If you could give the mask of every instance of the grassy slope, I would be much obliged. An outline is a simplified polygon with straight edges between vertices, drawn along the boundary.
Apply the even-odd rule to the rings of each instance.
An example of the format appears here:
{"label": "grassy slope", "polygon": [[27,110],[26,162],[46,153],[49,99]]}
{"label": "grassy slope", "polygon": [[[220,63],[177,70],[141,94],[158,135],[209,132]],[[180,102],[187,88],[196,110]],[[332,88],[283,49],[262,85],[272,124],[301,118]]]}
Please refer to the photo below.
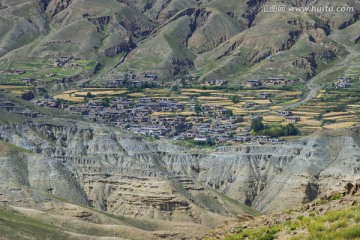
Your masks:
{"label": "grassy slope", "polygon": [[[216,236],[224,236],[224,240],[268,240],[277,239],[300,240],[321,240],[325,239],[330,240],[355,239],[360,239],[360,216],[359,195],[343,197],[341,193],[335,193],[319,199],[298,209],[284,211],[284,212],[261,216],[248,220],[239,219],[239,222],[225,226],[217,232]],[[214,239],[211,234],[204,238],[210,240]]]}
{"label": "grassy slope", "polygon": [[5,207],[0,207],[0,227],[1,237],[7,239],[22,239],[26,238],[45,239],[70,239],[70,235],[63,232],[62,229],[38,220],[26,217],[8,209]]}
{"label": "grassy slope", "polygon": [[236,240],[249,239],[263,240],[278,239],[280,231],[285,231],[286,233],[295,236],[287,238],[294,240],[306,240],[339,239],[356,239],[360,238],[360,207],[356,206],[345,210],[335,211],[330,211],[321,216],[316,216],[312,214],[308,216],[304,217],[300,215],[297,220],[288,221],[284,223],[271,226],[254,229],[244,229],[242,233],[228,236],[224,239],[229,240]]}

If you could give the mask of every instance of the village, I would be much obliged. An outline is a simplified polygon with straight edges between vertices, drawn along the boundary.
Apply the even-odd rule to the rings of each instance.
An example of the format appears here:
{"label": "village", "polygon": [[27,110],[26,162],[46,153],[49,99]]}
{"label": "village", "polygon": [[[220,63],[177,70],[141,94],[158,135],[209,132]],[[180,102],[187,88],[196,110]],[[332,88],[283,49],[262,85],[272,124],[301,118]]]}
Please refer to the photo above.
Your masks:
{"label": "village", "polygon": [[[251,122],[255,119],[263,120],[263,116],[260,114],[251,113],[247,115],[243,114],[238,114],[232,110],[216,103],[212,104],[202,104],[196,100],[190,101],[182,101],[171,96],[155,97],[143,97],[139,95],[135,98],[128,98],[124,91],[121,96],[94,99],[97,97],[90,92],[85,95],[81,94],[87,99],[87,104],[68,105],[63,103],[59,105],[57,100],[38,100],[35,104],[45,107],[59,107],[69,111],[80,113],[87,121],[102,123],[125,130],[144,135],[151,136],[155,138],[169,138],[175,140],[190,140],[197,144],[213,144],[220,145],[232,142],[254,142],[280,144],[285,141],[279,137],[261,135],[253,136],[250,134],[251,128]],[[125,73],[117,79],[103,84],[108,90],[121,87],[141,87],[141,86],[157,88],[161,85],[156,75],[152,74],[144,74],[140,76],[132,73]],[[243,85],[246,87],[255,87],[261,85],[280,85],[284,86],[290,82],[282,78],[270,78],[263,81],[257,80],[246,80]],[[289,124],[294,124],[301,120],[300,116],[293,116],[292,111],[278,111],[276,116],[283,118],[283,122]],[[201,85],[206,86],[225,87],[229,82],[225,80],[208,80]],[[247,101],[240,107],[246,111],[259,109],[259,105],[252,101]],[[270,92],[259,92],[255,98],[257,99],[269,101],[274,94]],[[189,82],[192,83],[197,79],[190,78]],[[211,96],[211,93],[207,92],[206,96]],[[234,104],[238,100],[233,100]]]}
{"label": "village", "polygon": [[[309,111],[303,111],[307,106],[302,106],[298,109],[284,110],[286,105],[298,102],[305,91],[296,88],[296,81],[289,80],[284,77],[271,77],[260,79],[244,79],[236,91],[229,85],[229,81],[224,79],[204,80],[200,81],[198,77],[189,75],[173,82],[165,81],[154,71],[144,72],[140,74],[131,71],[127,71],[101,83],[93,83],[88,79],[82,79],[75,76],[63,77],[54,72],[54,69],[62,70],[78,68],[85,63],[81,59],[71,56],[56,58],[50,66],[51,71],[43,74],[49,84],[62,84],[68,86],[69,90],[49,96],[44,81],[27,74],[28,69],[12,69],[5,72],[13,76],[18,76],[21,86],[3,86],[10,92],[25,100],[33,102],[37,106],[45,108],[58,108],[78,115],[90,122],[100,123],[150,137],[189,141],[197,145],[225,145],[239,142],[246,143],[262,143],[281,144],[288,138],[277,133],[259,131],[256,135],[252,130],[252,124],[254,120],[258,120],[267,127],[285,126],[292,124],[301,130],[296,133],[308,134],[322,127],[330,127],[339,120],[343,120],[341,115],[327,115],[326,109],[320,114]],[[322,102],[323,96],[342,89],[351,89],[353,85],[353,78],[346,76],[335,79],[327,90],[322,90],[317,99]],[[35,112],[26,112],[26,109],[18,110],[8,102],[0,105],[1,110],[7,110],[35,117],[40,114]],[[357,123],[354,111],[343,112],[346,123]]]}
{"label": "village", "polygon": [[[117,97],[111,100],[107,99],[91,100],[87,103],[74,106],[69,106],[65,104],[57,105],[56,101],[40,100],[36,102],[39,106],[48,107],[59,107],[69,111],[81,113],[88,121],[93,122],[104,123],[110,126],[116,127],[133,132],[158,138],[166,137],[175,140],[181,140],[183,139],[192,140],[198,143],[207,143],[212,142],[219,144],[229,142],[249,142],[251,141],[275,143],[283,143],[280,139],[268,136],[251,136],[249,127],[239,130],[245,121],[251,121],[254,119],[262,119],[262,116],[252,115],[247,119],[239,115],[235,116],[232,112],[222,106],[212,105],[205,106],[180,103],[171,98],[140,98],[136,101],[131,100],[126,97]],[[278,112],[278,116],[284,116],[284,122],[296,122],[299,118],[290,116],[293,114],[290,111]],[[180,113],[186,112],[193,112],[192,116],[184,116]]]}

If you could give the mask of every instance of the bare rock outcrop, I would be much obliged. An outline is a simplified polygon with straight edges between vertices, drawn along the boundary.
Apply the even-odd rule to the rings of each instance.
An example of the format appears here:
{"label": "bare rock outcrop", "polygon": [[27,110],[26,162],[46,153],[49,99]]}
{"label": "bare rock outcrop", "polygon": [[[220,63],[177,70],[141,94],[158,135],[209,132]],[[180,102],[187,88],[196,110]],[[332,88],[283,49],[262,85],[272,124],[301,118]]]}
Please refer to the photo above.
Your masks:
{"label": "bare rock outcrop", "polygon": [[[111,128],[77,122],[68,122],[62,125],[54,121],[45,123],[32,123],[28,125],[0,125],[1,139],[52,159],[58,159],[50,165],[40,165],[42,170],[48,168],[57,162],[62,162],[85,194],[90,206],[114,213],[138,217],[148,217],[171,220],[187,219],[198,223],[203,221],[208,211],[221,215],[228,216],[249,211],[245,204],[263,212],[269,212],[281,210],[314,200],[322,194],[337,187],[343,188],[348,180],[359,178],[359,149],[358,130],[338,132],[326,132],[290,142],[283,145],[242,145],[235,147],[221,147],[212,152],[199,152],[163,142],[159,143],[149,143],[136,136],[123,133]],[[244,204],[236,208],[231,201],[223,198],[223,194]],[[36,186],[43,190],[48,188],[46,184]]]}

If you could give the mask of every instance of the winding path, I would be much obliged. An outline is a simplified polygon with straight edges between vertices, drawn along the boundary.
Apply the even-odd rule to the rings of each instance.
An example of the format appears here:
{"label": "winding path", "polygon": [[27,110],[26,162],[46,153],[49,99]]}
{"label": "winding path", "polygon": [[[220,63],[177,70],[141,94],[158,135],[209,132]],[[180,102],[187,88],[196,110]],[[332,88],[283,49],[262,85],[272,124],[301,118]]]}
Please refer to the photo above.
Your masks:
{"label": "winding path", "polygon": [[359,52],[352,47],[347,45],[343,45],[343,46],[349,53],[346,57],[334,66],[320,73],[313,78],[307,83],[307,87],[309,91],[306,97],[300,101],[283,107],[284,111],[286,109],[293,109],[298,107],[306,103],[310,100],[318,96],[319,92],[322,88],[321,84],[325,77],[348,66],[353,60],[360,57],[360,52]]}

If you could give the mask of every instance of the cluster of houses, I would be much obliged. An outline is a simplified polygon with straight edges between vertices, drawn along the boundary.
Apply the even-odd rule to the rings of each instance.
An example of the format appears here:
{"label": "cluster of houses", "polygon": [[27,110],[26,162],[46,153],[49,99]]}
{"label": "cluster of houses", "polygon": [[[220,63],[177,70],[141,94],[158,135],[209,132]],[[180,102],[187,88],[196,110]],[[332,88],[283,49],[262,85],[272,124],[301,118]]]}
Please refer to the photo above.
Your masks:
{"label": "cluster of houses", "polygon": [[217,87],[225,86],[229,83],[228,82],[227,80],[222,80],[218,79],[216,80],[206,80],[203,85],[206,86],[219,86]]}
{"label": "cluster of houses", "polygon": [[296,123],[300,121],[301,120],[300,117],[296,116],[293,116],[293,115],[292,111],[288,111],[284,110],[285,111],[279,111],[277,115],[280,116],[284,117],[284,121],[290,123]]}
{"label": "cluster of houses", "polygon": [[71,56],[62,56],[54,60],[53,66],[56,67],[75,67],[79,65],[74,61],[81,59]]}
{"label": "cluster of houses", "polygon": [[[140,98],[135,101],[131,100],[126,97],[118,97],[105,104],[103,100],[93,100],[81,105],[67,105],[51,99],[36,100],[36,104],[43,107],[51,107],[62,108],[68,111],[76,112],[83,115],[88,121],[102,123],[136,133],[160,138],[164,137],[176,140],[192,140],[199,143],[211,141],[218,144],[231,141],[236,142],[242,142],[259,141],[258,137],[254,138],[249,136],[249,129],[244,129],[241,135],[235,133],[242,122],[246,121],[243,116],[236,116],[228,114],[228,111],[221,106],[201,106],[201,112],[196,115],[195,113],[191,116],[183,116],[177,113],[185,110],[194,111],[195,105],[185,105],[176,101],[171,98],[152,98],[148,97]],[[265,139],[268,143],[278,143],[278,141]],[[253,115],[248,121],[260,117]]]}
{"label": "cluster of houses", "polygon": [[[206,136],[217,142],[224,141],[228,141],[232,131],[238,128],[236,124],[243,121],[243,118],[239,116],[228,116],[223,108],[218,106],[205,106],[201,107],[202,113],[198,116],[186,117],[175,113],[182,112],[187,108],[194,111],[194,105],[185,105],[175,101],[171,98],[140,98],[136,102],[123,97],[118,97],[111,102],[107,107],[99,100],[95,100],[87,103],[81,111],[86,113],[86,117],[89,121],[96,122],[101,122],[137,133],[159,137],[174,137],[177,139],[200,139]],[[214,117],[214,122],[208,121],[210,116]]]}
{"label": "cluster of houses", "polygon": [[130,86],[135,87],[140,87],[144,85],[156,87],[160,86],[160,83],[157,75],[155,74],[148,73],[138,74],[131,72],[124,72],[126,73],[122,74],[118,77],[112,81],[108,82],[104,84],[106,87],[126,87]]}
{"label": "cluster of houses", "polygon": [[249,79],[251,80],[245,80],[243,83],[244,86],[247,87],[258,87],[262,85],[262,84],[261,80],[253,80]]}
{"label": "cluster of houses", "polygon": [[243,82],[243,86],[250,88],[259,87],[264,85],[269,86],[284,86],[288,84],[290,82],[284,78],[280,77],[270,77],[264,80],[251,80],[253,79],[246,80]]}
{"label": "cluster of houses", "polygon": [[6,73],[18,75],[24,74],[27,72],[25,70],[19,69],[9,69],[5,71]]}
{"label": "cluster of houses", "polygon": [[264,85],[269,86],[284,86],[290,82],[284,78],[280,77],[270,77],[263,81]]}
{"label": "cluster of houses", "polygon": [[[251,121],[257,118],[262,120],[262,117],[257,115],[251,115],[245,119],[242,115],[233,115],[232,111],[218,105],[201,105],[193,103],[182,103],[170,97],[164,97],[160,98],[152,97],[143,97],[134,99],[124,96],[120,96],[104,103],[104,99],[94,99],[84,104],[68,105],[60,101],[52,99],[41,99],[36,101],[37,105],[42,107],[59,108],[69,111],[76,112],[83,115],[88,121],[102,123],[136,133],[160,138],[164,137],[179,140],[193,140],[196,142],[215,142],[215,143],[259,141],[259,137],[254,138],[249,136],[250,129],[246,128],[243,122],[247,121]],[[284,117],[284,121],[290,123],[295,123],[300,121],[300,117],[294,116],[292,111],[278,111],[278,116]],[[272,93],[268,92],[259,92],[258,97],[262,99],[267,99],[272,97]],[[258,106],[252,102],[246,102],[243,107],[245,109],[254,109]],[[277,139],[266,138],[262,137],[260,141],[271,143],[280,143]],[[183,112],[192,112],[193,114],[182,115]]]}
{"label": "cluster of houses", "polygon": [[21,82],[28,86],[30,86],[35,83],[35,79],[30,77],[25,77],[27,78],[21,78]]}
{"label": "cluster of houses", "polygon": [[41,107],[52,108],[59,108],[64,109],[68,107],[68,105],[66,104],[61,104],[61,107],[59,104],[57,100],[53,99],[49,99],[51,98],[47,99],[39,99],[35,101],[35,104]]}
{"label": "cluster of houses", "polygon": [[353,81],[351,77],[339,77],[333,84],[335,88],[347,88],[352,86]]}

